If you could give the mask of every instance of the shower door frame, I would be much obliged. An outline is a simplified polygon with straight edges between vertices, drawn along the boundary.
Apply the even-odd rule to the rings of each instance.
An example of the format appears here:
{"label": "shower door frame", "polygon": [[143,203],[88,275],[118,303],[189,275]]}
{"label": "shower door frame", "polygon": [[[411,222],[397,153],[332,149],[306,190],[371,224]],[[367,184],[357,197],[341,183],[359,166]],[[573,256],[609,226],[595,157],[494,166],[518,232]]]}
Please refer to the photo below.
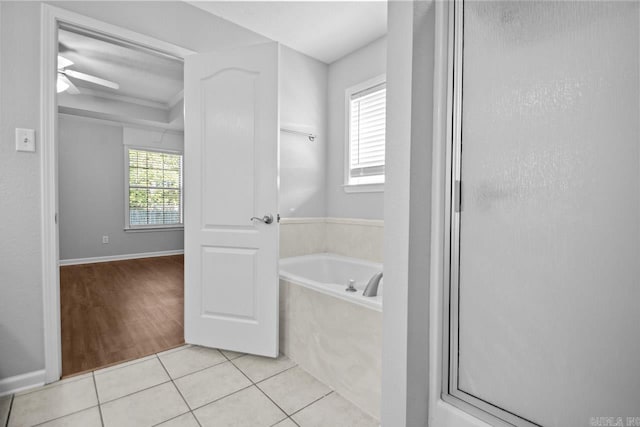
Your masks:
{"label": "shower door frame", "polygon": [[445,201],[444,205],[445,216],[444,262],[442,336],[442,367],[441,398],[446,402],[494,426],[534,427],[539,425],[459,389],[458,377],[459,357],[459,299],[460,245],[461,213],[463,209],[461,202],[462,187],[461,183],[463,85],[464,17],[464,0],[451,0],[448,5],[448,77],[447,100]]}

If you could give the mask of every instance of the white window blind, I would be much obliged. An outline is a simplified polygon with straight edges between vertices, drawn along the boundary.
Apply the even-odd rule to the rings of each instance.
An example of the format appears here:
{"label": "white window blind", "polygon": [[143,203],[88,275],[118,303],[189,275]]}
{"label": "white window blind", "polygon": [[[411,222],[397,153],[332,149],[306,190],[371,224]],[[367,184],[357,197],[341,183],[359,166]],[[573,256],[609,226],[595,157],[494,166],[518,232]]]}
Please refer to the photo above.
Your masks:
{"label": "white window blind", "polygon": [[182,196],[183,178],[181,154],[161,152],[128,148],[128,166],[129,170],[128,181],[129,186],[128,201],[128,212],[129,228],[175,225],[182,225],[183,221]]}
{"label": "white window blind", "polygon": [[385,129],[386,107],[386,83],[382,83],[350,95],[349,130],[349,169],[348,184],[380,183],[384,181],[385,155]]}

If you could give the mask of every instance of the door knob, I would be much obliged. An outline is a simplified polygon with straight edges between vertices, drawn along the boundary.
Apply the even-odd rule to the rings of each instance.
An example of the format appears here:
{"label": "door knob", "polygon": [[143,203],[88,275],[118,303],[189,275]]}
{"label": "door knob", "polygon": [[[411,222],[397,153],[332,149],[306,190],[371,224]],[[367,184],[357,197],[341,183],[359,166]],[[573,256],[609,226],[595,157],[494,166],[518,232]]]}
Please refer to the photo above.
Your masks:
{"label": "door knob", "polygon": [[257,220],[262,222],[266,224],[271,224],[273,221],[273,216],[270,214],[266,214],[268,215],[264,215],[262,218],[256,217],[252,217],[250,220],[250,221]]}

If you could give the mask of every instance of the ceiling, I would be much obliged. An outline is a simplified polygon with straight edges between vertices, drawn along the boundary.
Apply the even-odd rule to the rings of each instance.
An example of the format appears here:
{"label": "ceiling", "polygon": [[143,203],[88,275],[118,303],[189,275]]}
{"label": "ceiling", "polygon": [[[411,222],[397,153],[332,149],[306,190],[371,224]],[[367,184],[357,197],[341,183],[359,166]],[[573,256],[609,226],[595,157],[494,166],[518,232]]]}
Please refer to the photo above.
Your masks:
{"label": "ceiling", "polygon": [[387,0],[372,1],[188,1],[194,6],[242,26],[319,60],[329,64],[383,36],[387,31]]}
{"label": "ceiling", "polygon": [[183,88],[183,65],[182,61],[150,52],[146,50],[138,49],[63,29],[59,29],[59,54],[75,63],[67,68],[97,76],[120,84],[120,89],[114,90],[76,79],[72,79],[73,83],[81,89],[86,88],[94,90],[102,90],[115,95],[130,97],[168,105]]}
{"label": "ceiling", "polygon": [[59,29],[59,55],[73,62],[67,69],[91,75],[117,83],[120,89],[113,89],[69,76],[68,77],[79,90],[79,95],[66,92],[58,94],[59,111],[64,113],[179,130],[183,127],[183,62],[173,57],[99,35],[65,27]]}

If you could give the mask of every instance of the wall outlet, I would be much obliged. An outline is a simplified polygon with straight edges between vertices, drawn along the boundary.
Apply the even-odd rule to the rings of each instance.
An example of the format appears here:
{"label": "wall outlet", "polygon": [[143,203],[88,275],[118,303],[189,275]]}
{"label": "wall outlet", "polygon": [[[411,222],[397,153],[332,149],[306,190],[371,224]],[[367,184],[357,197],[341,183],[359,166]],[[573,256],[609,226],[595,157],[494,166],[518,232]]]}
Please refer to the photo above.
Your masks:
{"label": "wall outlet", "polygon": [[102,243],[104,244],[108,244],[109,242],[109,237],[108,235],[104,235],[103,237],[102,235]]}

